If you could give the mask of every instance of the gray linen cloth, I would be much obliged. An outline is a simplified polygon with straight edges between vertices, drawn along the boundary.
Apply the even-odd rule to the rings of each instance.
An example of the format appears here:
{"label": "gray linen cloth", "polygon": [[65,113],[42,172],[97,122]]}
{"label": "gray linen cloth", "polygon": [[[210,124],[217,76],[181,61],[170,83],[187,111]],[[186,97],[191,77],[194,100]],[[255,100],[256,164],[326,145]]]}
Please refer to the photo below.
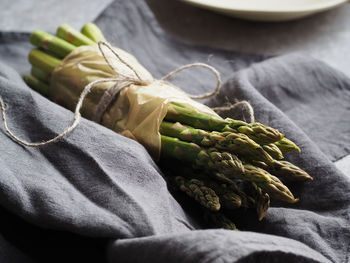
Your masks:
{"label": "gray linen cloth", "polygon": [[[185,206],[181,206],[168,191],[162,172],[141,145],[84,118],[73,133],[58,143],[37,149],[24,147],[13,142],[2,128],[0,133],[1,151],[0,165],[1,247],[1,262],[28,262],[30,257],[33,261],[49,262],[166,262],[349,262],[350,246],[350,180],[330,162],[350,153],[350,78],[317,60],[295,54],[270,59],[257,55],[242,54],[186,45],[169,38],[158,25],[153,15],[143,1],[119,1],[113,3],[96,21],[110,42],[134,54],[157,78],[181,65],[198,61],[212,64],[222,73],[225,83],[219,95],[205,102],[213,107],[246,99],[253,105],[257,121],[278,128],[301,147],[302,154],[291,153],[286,157],[314,176],[314,182],[289,185],[301,202],[291,205],[273,203],[265,219],[261,223],[244,217],[237,223],[243,231],[201,230],[201,221]],[[73,113],[49,101],[26,86],[17,72],[2,63],[0,69],[0,94],[7,105],[7,114],[10,127],[19,137],[31,141],[41,141],[55,136],[71,123]],[[191,70],[173,80],[187,92],[198,93],[211,90],[216,81],[207,71]],[[24,69],[21,63],[28,51],[27,34],[15,34],[13,46],[5,33],[7,40],[0,52],[6,62],[22,73]],[[5,53],[15,47],[19,50],[12,57]],[[223,113],[228,116],[241,116],[241,111]]]}

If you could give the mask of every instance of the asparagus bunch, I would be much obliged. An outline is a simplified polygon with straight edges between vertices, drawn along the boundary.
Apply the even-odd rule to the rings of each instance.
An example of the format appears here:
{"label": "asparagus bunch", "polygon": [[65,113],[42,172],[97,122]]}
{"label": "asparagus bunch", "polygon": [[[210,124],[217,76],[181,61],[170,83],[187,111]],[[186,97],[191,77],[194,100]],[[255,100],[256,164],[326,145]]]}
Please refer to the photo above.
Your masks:
{"label": "asparagus bunch", "polygon": [[[168,106],[166,116],[160,126],[161,142],[161,156],[163,160],[168,159],[180,161],[182,170],[177,170],[173,180],[178,189],[197,201],[205,210],[206,218],[215,226],[231,229],[237,229],[224,212],[228,210],[242,211],[252,208],[256,210],[258,219],[262,220],[266,214],[270,204],[270,198],[292,203],[299,201],[278,177],[283,179],[305,181],[313,178],[304,171],[291,163],[283,160],[285,154],[291,151],[300,151],[299,147],[277,130],[257,122],[249,123],[237,120],[212,116],[195,110],[188,105],[171,101]],[[39,30],[34,31],[29,40],[36,48],[29,53],[29,61],[32,66],[31,74],[23,77],[27,84],[45,96],[49,96],[49,86],[52,71],[60,64],[62,59],[70,53],[77,47],[83,45],[94,45],[100,40],[105,40],[104,36],[96,25],[89,23],[82,28],[80,32],[66,24],[60,26],[55,36]],[[237,185],[249,186],[242,188]]]}

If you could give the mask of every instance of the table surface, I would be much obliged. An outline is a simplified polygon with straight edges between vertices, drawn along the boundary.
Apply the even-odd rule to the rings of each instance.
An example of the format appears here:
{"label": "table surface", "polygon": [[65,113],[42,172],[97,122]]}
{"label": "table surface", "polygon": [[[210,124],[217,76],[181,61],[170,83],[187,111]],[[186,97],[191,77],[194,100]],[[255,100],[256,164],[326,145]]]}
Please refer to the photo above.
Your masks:
{"label": "table surface", "polygon": [[161,1],[157,0],[149,0],[147,1],[155,13],[162,26],[173,35],[178,38],[189,43],[217,47],[225,49],[249,53],[267,54],[274,55],[283,54],[293,52],[301,52],[324,61],[350,76],[350,52],[348,52],[350,44],[350,4],[347,3],[337,8],[299,20],[287,22],[275,23],[252,22],[232,18],[217,14],[210,11],[190,6],[180,1],[176,0]]}

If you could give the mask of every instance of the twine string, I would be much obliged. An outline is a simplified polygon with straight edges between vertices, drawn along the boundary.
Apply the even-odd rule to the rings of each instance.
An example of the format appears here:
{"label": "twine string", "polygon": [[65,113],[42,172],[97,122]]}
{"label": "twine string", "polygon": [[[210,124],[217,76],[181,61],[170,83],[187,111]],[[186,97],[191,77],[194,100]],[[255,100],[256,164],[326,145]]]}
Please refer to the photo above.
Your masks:
{"label": "twine string", "polygon": [[242,106],[245,107],[247,112],[248,112],[249,120],[250,123],[255,122],[254,110],[250,103],[248,101],[244,100],[242,101],[240,101],[233,104],[227,105],[229,106],[213,107],[212,109],[217,112],[221,112],[226,111],[233,110],[237,108]]}
{"label": "twine string", "polygon": [[[113,49],[111,45],[107,42],[103,41],[99,41],[98,44],[99,49],[106,62],[112,70],[125,80],[130,80],[136,82],[134,83],[138,83],[138,81],[141,83],[147,83],[147,81],[144,81],[133,67],[126,62],[118,53],[115,49]],[[134,77],[126,75],[123,73],[117,70],[109,60],[109,59],[103,49],[102,46],[104,46],[108,48],[115,56],[121,63],[128,67],[137,78],[136,80],[135,77]]]}
{"label": "twine string", "polygon": [[161,80],[165,81],[173,76],[178,73],[186,69],[196,67],[203,67],[208,69],[212,71],[215,76],[217,80],[217,84],[215,88],[212,92],[205,93],[200,95],[193,95],[186,93],[191,99],[203,99],[215,96],[219,91],[221,87],[221,80],[220,73],[213,67],[207,64],[203,63],[193,63],[185,65],[184,65],[178,68],[161,78]]}
{"label": "twine string", "polygon": [[[45,141],[32,143],[33,142],[28,142],[18,137],[9,129],[6,117],[6,111],[4,102],[0,95],[0,104],[1,114],[5,129],[9,136],[16,142],[22,145],[30,147],[41,147],[58,141],[72,132],[78,125],[81,119],[80,111],[82,107],[84,100],[91,90],[96,84],[108,82],[114,82],[115,84],[110,87],[105,93],[98,104],[93,119],[94,121],[99,122],[109,105],[120,92],[122,90],[132,84],[137,85],[146,86],[155,81],[159,81],[160,80],[147,80],[143,79],[133,67],[125,61],[111,45],[104,41],[98,41],[98,47],[104,59],[111,69],[116,73],[117,77],[115,78],[104,78],[93,81],[85,86],[79,97],[74,113],[74,119],[72,124],[61,133],[51,139]],[[202,63],[194,63],[182,66],[162,77],[160,81],[166,81],[176,74],[186,69],[196,67],[203,67],[208,69],[213,72],[217,80],[217,85],[213,91],[199,95],[186,94],[193,99],[203,99],[215,96],[219,91],[221,87],[221,80],[220,73],[212,66]],[[130,69],[132,75],[127,75],[116,69],[110,61],[103,49],[103,46],[110,50],[116,58],[123,64]],[[242,101],[226,107],[222,107],[212,108],[216,111],[223,111],[233,109],[241,105],[245,105],[247,108],[250,115],[251,121],[254,121],[254,112],[252,106],[246,101]]]}

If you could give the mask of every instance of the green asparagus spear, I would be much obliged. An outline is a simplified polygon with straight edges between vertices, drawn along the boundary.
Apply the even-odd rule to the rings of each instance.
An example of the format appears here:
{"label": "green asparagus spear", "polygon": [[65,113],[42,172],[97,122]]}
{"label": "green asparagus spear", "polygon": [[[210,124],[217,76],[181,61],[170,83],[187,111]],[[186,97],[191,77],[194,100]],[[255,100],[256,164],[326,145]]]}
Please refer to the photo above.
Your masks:
{"label": "green asparagus spear", "polygon": [[51,52],[55,55],[60,58],[64,58],[67,55],[72,51],[73,51],[75,47],[71,44],[61,39],[43,31],[39,30],[35,30],[30,36],[30,42],[34,45],[43,49]]}
{"label": "green asparagus spear", "polygon": [[228,118],[224,119],[217,117],[211,116],[207,114],[201,112],[197,112],[194,110],[187,107],[183,104],[177,103],[170,103],[168,106],[168,110],[164,120],[173,121],[178,121],[184,124],[191,125],[192,127],[210,131],[226,131],[246,134],[249,138],[253,139],[256,143],[263,144],[267,144],[272,143],[278,141],[282,139],[284,135],[275,129],[264,125],[260,123],[251,123],[249,124],[245,122]]}
{"label": "green asparagus spear", "polygon": [[306,172],[300,168],[293,164],[287,161],[275,161],[273,165],[269,170],[271,173],[279,177],[286,179],[297,181],[304,181],[313,180],[313,178]]}
{"label": "green asparagus spear", "polygon": [[289,162],[285,161],[280,161],[274,160],[274,162],[273,163],[269,165],[263,162],[259,161],[252,161],[253,164],[263,169],[268,171],[272,174],[287,180],[292,181],[304,181],[313,180],[313,178],[306,172],[300,168]]}
{"label": "green asparagus spear", "polygon": [[270,197],[275,199],[290,203],[295,203],[299,201],[299,199],[294,197],[293,195],[287,187],[276,177],[272,175],[271,176],[272,181],[271,185],[277,189],[279,190],[277,191],[272,189],[262,184],[257,184],[261,189],[268,193]]}
{"label": "green asparagus spear", "polygon": [[259,187],[254,183],[251,183],[252,193],[253,191],[252,195],[255,201],[255,204],[258,217],[259,221],[261,221],[265,216],[270,205],[270,198],[268,194],[266,193]]}
{"label": "green asparagus spear", "polygon": [[235,193],[240,197],[241,201],[241,207],[245,207],[245,208],[249,207],[249,202],[248,197],[244,192],[240,190],[235,182],[231,179],[221,173],[217,172],[209,172],[205,175],[209,178],[213,178],[211,179],[218,181],[219,183],[223,183],[229,186],[232,190]]}
{"label": "green asparagus spear", "polygon": [[34,76],[30,75],[25,75],[24,74],[23,79],[27,84],[29,86],[33,89],[37,91],[41,94],[45,96],[48,96],[49,92],[49,86],[36,78]]}
{"label": "green asparagus spear", "polygon": [[254,182],[255,184],[266,192],[272,197],[278,200],[284,201],[290,203],[294,203],[298,201],[293,195],[289,189],[276,177],[272,175],[266,171],[250,164],[244,164],[246,178],[252,178],[250,177],[259,178],[268,178],[270,179],[265,181],[259,180],[246,180],[249,181]]}
{"label": "green asparagus spear", "polygon": [[35,66],[48,73],[51,73],[54,69],[54,68],[60,64],[61,60],[58,59],[38,49],[33,49],[29,54],[29,62],[34,66]]}
{"label": "green asparagus spear", "polygon": [[208,212],[210,211],[206,212],[204,217],[207,222],[215,228],[221,228],[229,230],[238,230],[234,223],[222,213],[220,213]]}
{"label": "green asparagus spear", "polygon": [[250,207],[255,207],[255,200],[248,195],[243,191],[240,190],[235,181],[234,181],[223,174],[218,172],[214,172],[210,173],[209,171],[208,175],[209,177],[214,179],[218,181],[226,184],[231,186],[230,187],[235,190],[233,191],[236,193],[240,196],[241,200],[241,207],[249,208]]}
{"label": "green asparagus spear", "polygon": [[209,149],[202,148],[196,144],[192,143],[185,142],[178,139],[161,135],[161,149],[162,155],[167,156],[173,157],[181,161],[186,161],[195,164],[199,167],[203,167],[220,171],[231,172],[243,173],[244,169],[241,161],[234,155],[224,152],[222,153],[213,148]]}
{"label": "green asparagus spear", "polygon": [[51,74],[46,72],[35,66],[34,65],[31,69],[31,74],[38,79],[43,82],[48,84],[50,81]]}
{"label": "green asparagus spear", "polygon": [[101,40],[105,41],[106,40],[101,31],[94,23],[86,23],[81,30],[81,33],[93,41],[97,43],[97,42]]}
{"label": "green asparagus spear", "polygon": [[59,26],[57,30],[56,34],[59,38],[63,39],[72,44],[75,46],[90,45],[95,45],[96,43],[92,40],[67,24],[62,24],[64,25]]}
{"label": "green asparagus spear", "polygon": [[284,138],[274,143],[281,151],[283,153],[287,153],[295,150],[299,152],[301,152],[300,148],[293,142],[290,140],[286,138]]}
{"label": "green asparagus spear", "polygon": [[186,107],[179,103],[173,103],[173,102],[168,105],[167,113],[164,120],[172,121],[176,121],[180,122],[184,124],[190,125],[196,128],[212,131],[215,130],[219,131],[223,129],[228,124],[225,120],[221,118],[208,115],[201,112],[197,112],[194,110]]}
{"label": "green asparagus spear", "polygon": [[[272,157],[279,160],[284,158],[284,157],[281,151],[277,146],[276,144],[272,143],[271,144],[267,144],[262,146],[265,151]],[[262,159],[261,161],[263,161]]]}
{"label": "green asparagus spear", "polygon": [[214,181],[210,180],[204,180],[205,185],[210,188],[213,189],[219,198],[221,204],[223,208],[231,210],[241,207],[242,203],[242,201],[240,197],[235,191],[234,187],[229,184],[220,184]]}
{"label": "green asparagus spear", "polygon": [[175,181],[181,191],[185,192],[187,195],[193,198],[203,206],[207,208],[212,211],[219,211],[220,207],[219,197],[216,194],[211,188],[206,187],[202,181],[195,179],[191,179],[189,180],[183,177],[179,176],[177,176],[176,178],[175,176]]}
{"label": "green asparagus spear", "polygon": [[249,124],[242,121],[230,119],[231,118],[226,118],[225,120],[230,123],[224,128],[224,131],[234,131],[239,132],[245,134],[250,138],[256,142],[260,144],[267,144],[275,142],[280,140],[285,136],[277,130],[257,122],[253,123],[249,123]]}
{"label": "green asparagus spear", "polygon": [[214,131],[210,132],[204,130],[198,129],[193,128],[189,126],[185,126],[178,122],[174,123],[163,121],[160,126],[160,133],[164,135],[173,137],[178,138],[184,141],[193,142],[202,146],[211,146],[221,150],[228,151],[237,154],[246,155],[256,160],[260,160],[267,163],[272,163],[273,159],[260,145],[256,143],[247,136],[243,134],[238,133],[224,132],[218,132]]}

